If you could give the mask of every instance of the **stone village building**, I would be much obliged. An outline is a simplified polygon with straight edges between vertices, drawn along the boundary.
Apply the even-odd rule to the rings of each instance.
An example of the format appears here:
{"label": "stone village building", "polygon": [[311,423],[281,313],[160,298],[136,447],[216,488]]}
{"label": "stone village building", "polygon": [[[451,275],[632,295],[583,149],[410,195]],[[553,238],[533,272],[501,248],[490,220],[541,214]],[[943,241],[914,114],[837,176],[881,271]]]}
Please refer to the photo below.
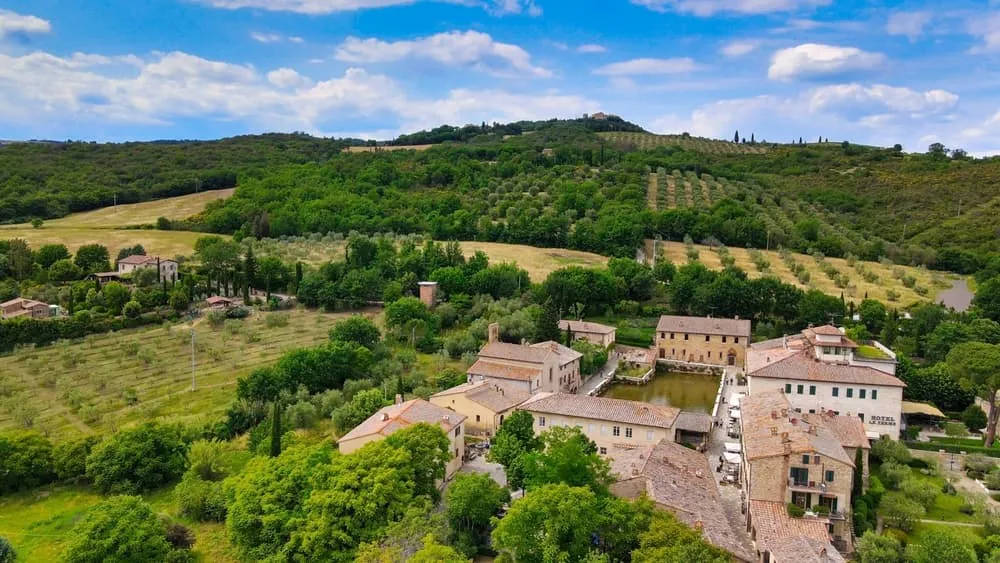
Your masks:
{"label": "stone village building", "polygon": [[660,317],[655,334],[655,347],[658,359],[743,368],[751,338],[751,321],[746,319],[677,316],[665,315]]}
{"label": "stone village building", "polygon": [[505,343],[499,340],[499,325],[494,323],[489,326],[488,341],[479,351],[477,361],[467,369],[468,382],[485,380],[500,384],[509,389],[519,390],[532,394],[539,392],[556,392],[575,393],[581,384],[580,361],[582,354],[554,341],[548,341],[530,345]]}

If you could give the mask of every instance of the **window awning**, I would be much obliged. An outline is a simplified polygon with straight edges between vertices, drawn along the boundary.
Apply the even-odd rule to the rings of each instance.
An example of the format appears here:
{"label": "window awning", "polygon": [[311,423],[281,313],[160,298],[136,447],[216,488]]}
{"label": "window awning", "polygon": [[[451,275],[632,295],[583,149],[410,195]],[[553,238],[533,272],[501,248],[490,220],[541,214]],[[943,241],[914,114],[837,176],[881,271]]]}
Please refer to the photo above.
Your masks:
{"label": "window awning", "polygon": [[939,409],[930,404],[907,401],[902,401],[902,412],[904,415],[915,414],[920,414],[943,418],[948,418]]}

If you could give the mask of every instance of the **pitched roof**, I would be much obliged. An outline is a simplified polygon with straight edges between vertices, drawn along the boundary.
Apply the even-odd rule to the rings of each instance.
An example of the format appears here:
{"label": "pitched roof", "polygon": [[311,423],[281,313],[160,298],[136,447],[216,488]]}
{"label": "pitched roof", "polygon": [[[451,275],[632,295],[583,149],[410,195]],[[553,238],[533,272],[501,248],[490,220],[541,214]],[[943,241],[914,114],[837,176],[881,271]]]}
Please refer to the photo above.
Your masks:
{"label": "pitched roof", "polygon": [[744,458],[749,460],[793,454],[808,454],[817,453],[854,467],[853,459],[845,451],[838,436],[824,426],[816,423],[811,424],[800,418],[801,414],[791,411],[789,402],[781,391],[767,391],[746,396],[741,399],[741,419],[744,447]]}
{"label": "pitched roof", "polygon": [[[832,561],[843,561],[842,557],[838,559],[817,559],[820,550],[815,551],[811,557],[807,554],[813,546],[824,546],[827,554],[833,553],[839,556],[839,552],[831,545],[827,527],[829,520],[815,517],[792,518],[788,515],[785,503],[757,500],[749,500],[749,507],[751,523],[756,531],[758,550],[762,552],[769,551],[775,554],[783,553],[786,555],[779,561],[813,562]],[[806,558],[793,557],[789,558],[789,554],[805,554]],[[800,542],[795,538],[804,538],[806,542]]]}
{"label": "pitched roof", "polygon": [[541,368],[535,367],[513,366],[480,359],[467,369],[467,374],[477,376],[491,378],[508,379],[522,381],[530,381],[541,374]]}
{"label": "pitched roof", "polygon": [[657,332],[680,332],[713,335],[727,335],[742,336],[746,338],[748,345],[751,332],[751,321],[747,319],[736,319],[705,317],[675,316],[665,315],[660,317],[656,328]]}
{"label": "pitched roof", "polygon": [[800,563],[845,563],[845,559],[828,540],[821,540],[803,535],[799,535],[774,541],[774,546],[771,550],[772,558],[782,562],[786,561]]}
{"label": "pitched roof", "polygon": [[345,441],[376,434],[386,437],[399,430],[420,422],[439,425],[447,434],[468,417],[418,398],[384,407],[339,439]]}
{"label": "pitched roof", "polygon": [[822,413],[802,415],[807,422],[824,426],[837,437],[843,447],[869,449],[870,445],[863,422],[858,417],[836,415],[832,410]]}
{"label": "pitched roof", "polygon": [[43,306],[48,307],[48,304],[40,301],[18,297],[2,303],[0,303],[0,308],[8,308],[16,305],[21,307],[23,309],[27,309],[32,307]]}
{"label": "pitched roof", "polygon": [[560,365],[564,365],[568,363],[582,358],[583,354],[566,346],[550,340],[530,345],[533,348],[547,349],[558,356]]}
{"label": "pitched roof", "polygon": [[809,329],[814,333],[819,335],[838,336],[843,336],[844,333],[838,328],[832,325],[823,325]]}
{"label": "pitched roof", "polygon": [[498,341],[488,343],[483,346],[478,355],[480,359],[485,358],[489,358],[520,361],[530,363],[545,363],[549,357],[553,352],[549,349],[542,347],[538,347],[507,343]]}
{"label": "pitched roof", "polygon": [[616,327],[606,325],[598,323],[574,320],[559,320],[559,326],[560,330],[569,330],[574,333],[608,334],[615,331]]}
{"label": "pitched roof", "polygon": [[[857,348],[858,346],[854,341],[846,337],[838,328],[831,325],[824,325],[819,327],[811,327],[803,330],[802,334],[812,345],[834,345],[842,347]],[[840,340],[836,343],[818,338],[818,336],[836,337]]]}
{"label": "pitched roof", "polygon": [[[748,377],[754,377],[831,382],[836,383],[904,387],[907,385],[896,377],[870,367],[835,363],[822,362],[815,358],[807,348],[789,355],[748,372]],[[750,355],[756,355],[752,349]]]}
{"label": "pitched roof", "polygon": [[621,399],[561,393],[544,392],[537,394],[520,405],[519,409],[535,412],[593,419],[669,429],[672,428],[680,412],[677,408]]}
{"label": "pitched roof", "polygon": [[682,410],[679,414],[674,424],[675,428],[686,431],[706,434],[711,432],[713,420],[710,414],[691,412]]}
{"label": "pitched roof", "polygon": [[655,502],[666,507],[688,525],[701,529],[705,539],[714,545],[729,552],[745,561],[754,561],[747,536],[735,530],[727,518],[716,483],[707,458],[704,454],[675,443],[669,439],[665,439],[654,445],[635,449],[613,448],[610,453],[612,473],[617,476],[618,482],[611,486],[611,492],[619,497],[634,498],[644,493]]}
{"label": "pitched roof", "polygon": [[139,265],[156,263],[157,261],[164,262],[177,262],[169,258],[165,258],[157,256],[137,255],[130,255],[116,261],[119,264],[128,264]]}
{"label": "pitched roof", "polygon": [[496,413],[503,412],[517,405],[531,397],[530,393],[517,389],[504,386],[490,381],[482,380],[461,384],[433,395],[432,398],[454,395],[463,395],[468,399]]}

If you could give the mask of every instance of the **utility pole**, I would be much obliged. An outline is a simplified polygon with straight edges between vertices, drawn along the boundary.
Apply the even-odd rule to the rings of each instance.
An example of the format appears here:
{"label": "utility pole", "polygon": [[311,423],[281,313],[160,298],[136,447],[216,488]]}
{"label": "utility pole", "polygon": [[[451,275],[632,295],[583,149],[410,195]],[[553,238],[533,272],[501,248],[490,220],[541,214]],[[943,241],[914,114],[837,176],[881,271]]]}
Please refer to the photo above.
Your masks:
{"label": "utility pole", "polygon": [[192,392],[196,390],[195,367],[195,332],[192,320],[191,335],[191,390]]}

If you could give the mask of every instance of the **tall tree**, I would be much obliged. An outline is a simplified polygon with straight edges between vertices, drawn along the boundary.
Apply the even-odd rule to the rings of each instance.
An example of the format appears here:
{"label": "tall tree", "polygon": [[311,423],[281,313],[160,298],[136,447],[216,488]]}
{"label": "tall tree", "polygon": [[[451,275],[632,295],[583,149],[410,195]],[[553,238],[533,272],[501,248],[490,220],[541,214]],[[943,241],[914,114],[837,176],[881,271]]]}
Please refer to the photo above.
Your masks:
{"label": "tall tree", "polygon": [[243,264],[243,298],[245,303],[250,302],[250,286],[257,277],[258,270],[256,260],[253,251],[253,247],[251,244],[247,249]]}
{"label": "tall tree", "polygon": [[544,303],[536,328],[536,340],[541,341],[559,341],[560,337],[560,331],[559,327],[560,313],[553,299],[550,296]]}
{"label": "tall tree", "polygon": [[280,401],[275,400],[272,407],[271,426],[271,430],[270,457],[278,457],[281,453],[281,439],[282,435],[281,410]]}
{"label": "tall tree", "polygon": [[977,342],[967,342],[954,346],[947,356],[946,363],[951,373],[965,389],[973,390],[988,406],[985,445],[991,448],[995,440],[997,423],[1000,413],[998,409],[997,394],[1000,389],[1000,346]]}

